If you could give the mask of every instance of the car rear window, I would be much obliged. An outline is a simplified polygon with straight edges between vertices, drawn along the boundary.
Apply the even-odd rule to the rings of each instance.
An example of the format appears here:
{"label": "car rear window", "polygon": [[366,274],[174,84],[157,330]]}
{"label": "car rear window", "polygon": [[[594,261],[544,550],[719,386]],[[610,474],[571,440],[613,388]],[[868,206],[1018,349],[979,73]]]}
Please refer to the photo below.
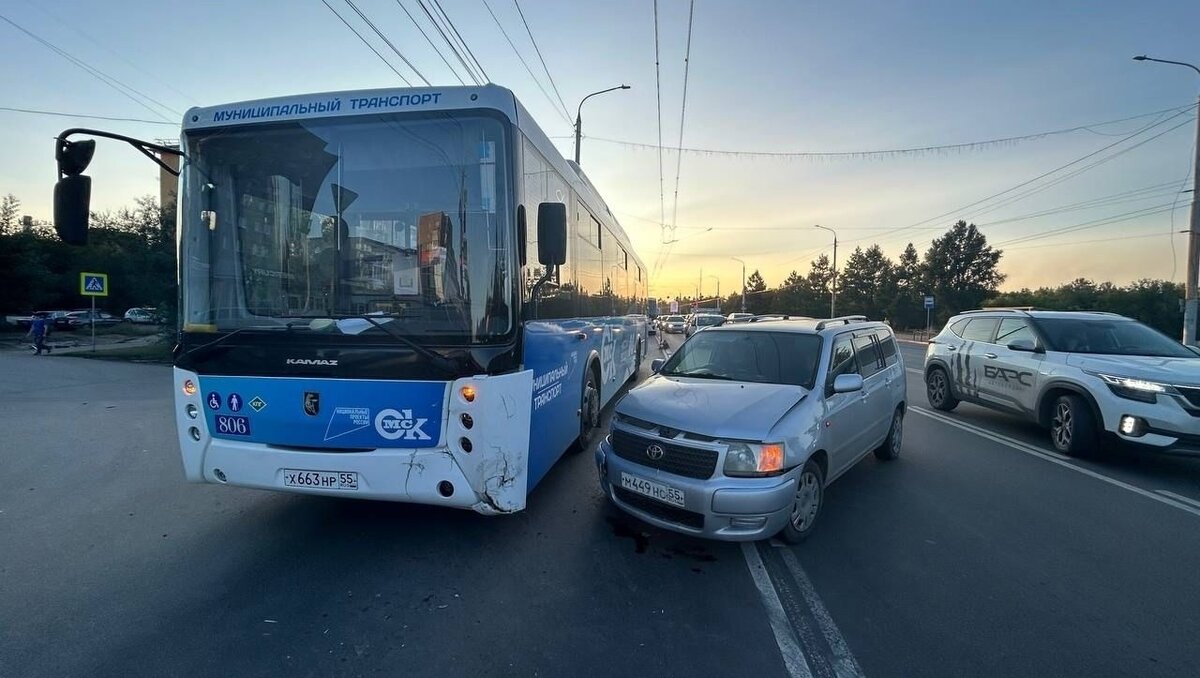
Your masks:
{"label": "car rear window", "polygon": [[964,340],[974,341],[991,342],[995,330],[998,324],[998,319],[994,318],[974,318],[969,321],[961,336]]}

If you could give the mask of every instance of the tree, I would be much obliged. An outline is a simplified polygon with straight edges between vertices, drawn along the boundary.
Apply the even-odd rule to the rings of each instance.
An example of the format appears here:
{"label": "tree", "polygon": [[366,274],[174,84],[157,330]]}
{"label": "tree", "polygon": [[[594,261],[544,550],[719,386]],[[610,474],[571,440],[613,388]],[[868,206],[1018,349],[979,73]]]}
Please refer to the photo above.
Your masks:
{"label": "tree", "polygon": [[815,317],[822,317],[829,311],[830,285],[833,275],[829,257],[823,254],[810,263],[810,270],[806,277],[806,286],[809,293],[798,311],[803,315]]}
{"label": "tree", "polygon": [[998,265],[1002,252],[991,247],[975,225],[960,220],[943,235],[933,241],[924,258],[924,267],[928,290],[938,299],[939,317],[946,318],[961,310],[979,307],[984,300],[996,294],[999,286],[1006,276],[998,271]]}
{"label": "tree", "polygon": [[886,316],[896,328],[913,328],[923,326],[925,321],[922,294],[925,285],[923,268],[915,246],[910,241],[900,256],[893,270],[894,276],[894,294],[886,309]]}
{"label": "tree", "polygon": [[865,250],[859,247],[849,257],[843,270],[839,276],[839,313],[844,315],[861,314],[874,318],[880,318],[885,315],[887,306],[894,296],[895,284],[894,266],[877,244]]}
{"label": "tree", "polygon": [[0,235],[3,235],[17,232],[19,225],[19,216],[20,200],[10,193],[0,199]]}
{"label": "tree", "polygon": [[806,278],[803,277],[794,269],[777,290],[771,308],[771,312],[790,314],[805,315],[801,311],[805,304],[805,299],[811,295]]}
{"label": "tree", "polygon": [[747,280],[746,286],[749,291],[756,292],[764,292],[767,288],[765,281],[757,269],[750,274]]}

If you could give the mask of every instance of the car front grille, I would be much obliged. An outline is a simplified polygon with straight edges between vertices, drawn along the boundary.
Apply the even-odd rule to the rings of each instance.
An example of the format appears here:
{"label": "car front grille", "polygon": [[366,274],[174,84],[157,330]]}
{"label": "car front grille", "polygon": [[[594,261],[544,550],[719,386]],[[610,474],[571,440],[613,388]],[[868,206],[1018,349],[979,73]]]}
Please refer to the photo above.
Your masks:
{"label": "car front grille", "polygon": [[656,518],[695,529],[704,529],[704,515],[659,502],[655,500],[618,487],[614,489],[615,495],[621,502]]}
{"label": "car front grille", "polygon": [[1196,408],[1200,409],[1200,388],[1190,387],[1176,387],[1178,391],[1182,394],[1191,408]]}
{"label": "car front grille", "polygon": [[[716,468],[718,453],[714,451],[681,445],[657,439],[644,437],[617,429],[612,432],[612,444],[614,452],[618,457],[637,464],[679,475],[699,479],[707,479],[712,477]],[[646,451],[652,445],[657,445],[663,449],[664,455],[657,460],[649,458]]]}

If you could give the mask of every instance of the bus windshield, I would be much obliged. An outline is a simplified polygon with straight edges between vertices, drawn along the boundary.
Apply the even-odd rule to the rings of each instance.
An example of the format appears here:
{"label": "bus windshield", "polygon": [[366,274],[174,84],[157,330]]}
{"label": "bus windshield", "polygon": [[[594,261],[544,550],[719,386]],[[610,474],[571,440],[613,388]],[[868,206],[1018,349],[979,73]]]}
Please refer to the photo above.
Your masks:
{"label": "bus windshield", "polygon": [[[301,319],[336,319],[366,315],[388,317],[389,331],[442,343],[484,343],[509,335],[514,327],[510,206],[505,124],[483,115],[443,115],[389,115],[307,120],[279,124],[242,126],[192,133],[184,141],[187,157],[182,180],[182,313],[184,330],[225,331],[307,326]],[[377,324],[338,324],[323,327],[356,328],[342,333],[380,335]]]}

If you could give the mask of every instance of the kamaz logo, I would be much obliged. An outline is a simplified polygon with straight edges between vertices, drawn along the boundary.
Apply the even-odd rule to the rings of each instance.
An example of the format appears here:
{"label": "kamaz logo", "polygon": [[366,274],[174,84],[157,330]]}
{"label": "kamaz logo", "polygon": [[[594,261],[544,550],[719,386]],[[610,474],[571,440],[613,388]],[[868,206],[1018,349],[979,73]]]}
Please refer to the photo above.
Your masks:
{"label": "kamaz logo", "polygon": [[315,359],[299,358],[288,358],[284,361],[286,365],[322,366],[338,366],[338,360]]}
{"label": "kamaz logo", "polygon": [[1033,385],[1032,381],[1033,373],[1026,371],[1019,371],[1013,369],[984,365],[984,377],[991,379],[998,379],[1007,382],[1015,382],[1023,386],[1032,387]]}

